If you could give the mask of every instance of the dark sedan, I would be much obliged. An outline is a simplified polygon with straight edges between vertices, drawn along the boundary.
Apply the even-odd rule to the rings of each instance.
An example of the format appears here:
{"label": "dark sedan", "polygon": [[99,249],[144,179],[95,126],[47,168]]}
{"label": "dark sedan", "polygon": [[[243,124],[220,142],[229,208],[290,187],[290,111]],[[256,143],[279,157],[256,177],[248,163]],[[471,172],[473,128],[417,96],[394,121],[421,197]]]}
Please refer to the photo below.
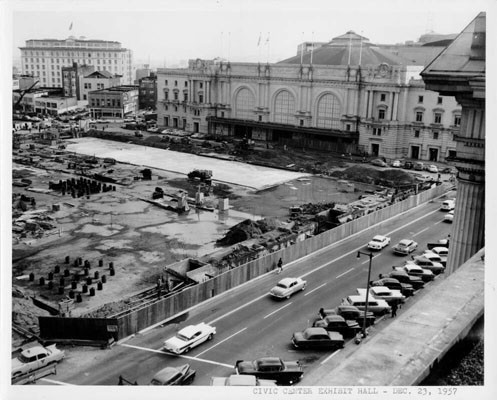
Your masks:
{"label": "dark sedan", "polygon": [[413,287],[415,291],[424,287],[424,283],[422,279],[420,278],[421,277],[408,275],[404,270],[393,270],[389,275],[390,279],[391,278],[397,279],[400,283],[404,283],[411,284]]}
{"label": "dark sedan", "polygon": [[[318,314],[322,318],[332,315],[338,315],[349,321],[354,321],[358,323],[362,328],[364,321],[364,311],[358,309],[357,307],[348,305],[341,305],[333,309],[321,309]],[[366,321],[366,326],[374,325],[376,318],[373,313],[368,311]]]}
{"label": "dark sedan", "polygon": [[324,328],[328,331],[338,332],[344,337],[354,337],[361,329],[360,325],[355,321],[349,320],[345,320],[342,316],[336,315],[329,315],[324,318],[317,320],[313,323],[313,327],[320,327]]}
{"label": "dark sedan", "polygon": [[413,286],[409,283],[402,283],[398,280],[394,278],[383,278],[376,281],[371,282],[371,286],[384,286],[394,290],[399,290],[404,296],[408,297],[414,295],[414,290]]}
{"label": "dark sedan", "polygon": [[310,327],[301,332],[295,332],[292,338],[292,342],[295,347],[299,349],[311,349],[336,350],[344,347],[344,340],[342,335],[337,332],[327,332],[324,328],[316,327]]}

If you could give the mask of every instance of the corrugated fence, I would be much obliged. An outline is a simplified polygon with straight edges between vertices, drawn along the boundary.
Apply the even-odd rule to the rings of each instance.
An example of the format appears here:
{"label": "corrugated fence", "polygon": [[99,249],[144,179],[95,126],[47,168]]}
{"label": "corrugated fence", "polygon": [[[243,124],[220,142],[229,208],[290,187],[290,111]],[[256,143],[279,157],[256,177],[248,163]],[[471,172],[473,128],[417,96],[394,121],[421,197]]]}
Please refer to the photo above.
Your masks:
{"label": "corrugated fence", "polygon": [[72,335],[76,335],[78,339],[105,340],[111,337],[118,340],[124,338],[150,326],[182,312],[204,301],[276,268],[277,261],[282,258],[286,264],[296,260],[356,233],[367,230],[377,230],[382,227],[380,223],[390,218],[413,208],[443,194],[448,189],[442,185],[417,194],[407,199],[349,222],[278,251],[225,272],[213,278],[156,302],[117,318],[117,332],[109,332],[107,326],[104,330],[102,325],[110,325],[114,331],[115,320],[108,320],[107,324],[102,324],[102,319],[80,318],[40,317],[40,336],[45,339],[69,339]]}

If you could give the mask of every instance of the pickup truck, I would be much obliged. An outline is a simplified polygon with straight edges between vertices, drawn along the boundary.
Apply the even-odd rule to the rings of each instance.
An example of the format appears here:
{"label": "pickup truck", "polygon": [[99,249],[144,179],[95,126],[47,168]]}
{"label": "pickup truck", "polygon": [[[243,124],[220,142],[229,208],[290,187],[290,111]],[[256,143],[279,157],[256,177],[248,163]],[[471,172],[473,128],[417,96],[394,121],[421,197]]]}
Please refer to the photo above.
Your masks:
{"label": "pickup truck", "polygon": [[292,384],[300,380],[303,375],[303,368],[299,361],[284,361],[277,357],[264,357],[251,361],[246,361],[240,360],[236,361],[235,368],[236,373],[240,375],[253,375],[260,379],[267,379],[276,381],[283,384]]}

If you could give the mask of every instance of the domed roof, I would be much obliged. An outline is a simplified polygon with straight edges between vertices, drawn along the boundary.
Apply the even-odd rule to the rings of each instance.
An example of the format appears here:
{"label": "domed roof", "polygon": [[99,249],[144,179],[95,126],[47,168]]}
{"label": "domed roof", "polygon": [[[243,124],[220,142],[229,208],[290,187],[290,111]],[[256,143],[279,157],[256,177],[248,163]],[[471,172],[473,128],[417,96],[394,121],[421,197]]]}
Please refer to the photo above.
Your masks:
{"label": "domed roof", "polygon": [[[359,35],[350,30],[345,34],[334,38],[328,43],[316,48],[312,53],[312,64],[319,65],[341,66],[354,65],[378,65],[382,63],[386,63],[390,65],[406,65],[406,60],[376,46],[370,43],[368,38]],[[280,61],[279,64],[300,64],[302,59],[302,64],[310,64],[311,60],[311,52],[307,51],[303,55],[299,54],[290,58]]]}

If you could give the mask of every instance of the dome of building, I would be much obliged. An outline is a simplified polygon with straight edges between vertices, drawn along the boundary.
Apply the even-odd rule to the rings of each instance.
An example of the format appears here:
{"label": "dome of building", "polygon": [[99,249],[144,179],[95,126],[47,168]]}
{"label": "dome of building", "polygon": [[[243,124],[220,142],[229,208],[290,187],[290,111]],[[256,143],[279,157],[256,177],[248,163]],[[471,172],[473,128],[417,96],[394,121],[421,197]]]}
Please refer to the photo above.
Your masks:
{"label": "dome of building", "polygon": [[[406,65],[406,60],[376,46],[370,43],[369,39],[349,30],[346,34],[333,38],[330,42],[319,47],[312,51],[312,64],[319,65],[341,66],[354,65],[378,65],[382,63],[386,63],[390,65]],[[311,51],[306,51],[303,55],[299,54],[290,58],[280,61],[279,64],[311,64]]]}

